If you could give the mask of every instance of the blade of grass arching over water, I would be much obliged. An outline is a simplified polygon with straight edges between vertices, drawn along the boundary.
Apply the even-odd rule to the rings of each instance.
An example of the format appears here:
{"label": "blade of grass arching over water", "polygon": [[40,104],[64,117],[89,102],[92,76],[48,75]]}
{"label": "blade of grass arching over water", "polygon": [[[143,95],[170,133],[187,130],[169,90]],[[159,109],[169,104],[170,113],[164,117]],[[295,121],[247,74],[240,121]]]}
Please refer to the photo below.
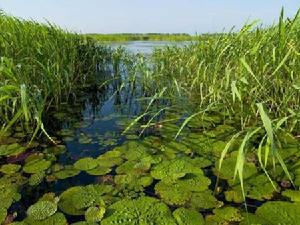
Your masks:
{"label": "blade of grass arching over water", "polygon": [[166,107],[159,110],[159,111],[154,114],[143,128],[143,130],[141,131],[139,136],[141,136],[147,128],[151,126],[151,122],[164,111],[170,108],[168,107]]}
{"label": "blade of grass arching over water", "polygon": [[[265,140],[267,139],[267,135],[265,135],[262,139],[259,145],[257,152],[258,160],[260,165],[268,179],[272,185],[275,191],[276,190],[277,192],[277,188],[270,176],[266,169],[266,166],[265,168],[266,162],[265,164],[265,166],[262,161],[262,150],[264,143],[265,145]],[[266,151],[265,154],[266,156]]]}
{"label": "blade of grass arching over water", "polygon": [[[270,142],[271,147],[272,151],[273,158],[276,157],[281,166],[285,173],[288,177],[292,184],[293,184],[293,181],[285,163],[284,162],[277,149],[275,144],[274,137],[274,133],[271,119],[269,117],[264,110],[262,103],[258,103],[257,105],[259,110],[260,115],[263,122],[264,128],[265,129],[267,133],[268,139]],[[266,165],[267,159],[265,159],[265,167]],[[274,165],[275,167],[275,162]]]}
{"label": "blade of grass arching over water", "polygon": [[125,129],[122,133],[122,135],[126,134],[137,122],[145,116],[149,114],[151,112],[146,112],[142,114],[133,120]]}

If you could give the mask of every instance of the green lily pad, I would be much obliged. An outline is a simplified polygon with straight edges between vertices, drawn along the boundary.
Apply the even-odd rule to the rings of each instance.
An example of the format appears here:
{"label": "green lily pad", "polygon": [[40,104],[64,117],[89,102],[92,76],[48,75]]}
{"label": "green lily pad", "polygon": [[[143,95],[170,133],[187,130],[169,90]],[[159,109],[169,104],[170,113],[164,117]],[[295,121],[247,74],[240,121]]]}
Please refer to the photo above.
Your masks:
{"label": "green lily pad", "polygon": [[97,167],[98,165],[97,160],[94,159],[90,157],[86,157],[81,159],[76,162],[75,163],[74,165],[75,169],[81,170],[84,171],[91,170]]}
{"label": "green lily pad", "polygon": [[54,176],[58,179],[65,179],[76,176],[77,175],[80,173],[80,170],[74,168],[74,166],[68,165],[70,166],[65,166],[65,168],[64,169],[54,173]]}
{"label": "green lily pad", "polygon": [[90,207],[90,209],[89,207],[85,213],[85,218],[87,222],[92,223],[96,222],[100,222],[104,216],[105,212],[106,211],[104,207],[99,207],[101,208],[95,207]]}
{"label": "green lily pad", "polygon": [[3,156],[15,156],[26,151],[26,149],[27,148],[23,147],[17,143],[13,143],[15,144],[5,145],[1,145],[0,148],[0,157]]}
{"label": "green lily pad", "polygon": [[86,171],[89,174],[95,176],[105,175],[111,172],[111,169],[106,167],[97,166],[96,168]]}
{"label": "green lily pad", "polygon": [[38,201],[38,202],[28,208],[27,213],[27,215],[35,220],[43,220],[55,214],[57,210],[57,204],[54,203],[50,201]]}
{"label": "green lily pad", "polygon": [[6,174],[11,175],[19,171],[21,167],[21,165],[13,164],[6,164],[2,166],[1,165],[0,172]]}
{"label": "green lily pad", "polygon": [[184,208],[177,208],[173,213],[173,215],[176,220],[178,225],[205,225],[205,221],[200,213],[195,210],[192,210]]}
{"label": "green lily pad", "polygon": [[99,206],[104,204],[102,196],[112,191],[112,187],[109,185],[90,185],[86,186],[79,186],[73,187],[69,189],[62,193],[60,197],[59,208],[65,213],[71,215],[84,215],[87,208],[95,206]]}
{"label": "green lily pad", "polygon": [[189,202],[193,193],[196,192],[201,192],[208,189],[208,187],[212,181],[203,175],[197,175],[189,174],[185,177],[172,182],[168,182],[162,181],[156,184],[155,189],[156,192],[167,204],[172,205],[182,206]]}
{"label": "green lily pad", "polygon": [[143,191],[145,187],[152,185],[153,179],[151,176],[144,175],[130,174],[126,174],[124,175],[116,175],[114,178],[114,180],[118,188],[121,189],[133,190],[138,192],[139,191]]}
{"label": "green lily pad", "polygon": [[43,172],[39,172],[41,173],[36,173],[31,175],[28,181],[30,186],[34,186],[38,185],[43,181],[45,177],[45,173]]}
{"label": "green lily pad", "polygon": [[[278,186],[275,182],[274,184],[277,189],[277,190],[275,190],[272,184],[266,176],[265,174],[261,174],[252,177],[245,180],[244,185],[244,190],[245,196],[249,198],[254,199],[261,201],[268,200],[272,199],[275,192],[280,188]],[[230,190],[225,192],[225,197],[227,201],[232,201],[236,203],[241,203],[245,200],[243,200],[243,196],[240,184],[235,184],[237,185],[232,186]]]}
{"label": "green lily pad", "polygon": [[46,160],[41,157],[43,156],[37,156],[33,155],[33,156],[27,159],[25,164],[23,168],[23,170],[24,172],[29,174],[40,173],[46,170],[51,166],[51,162]]}
{"label": "green lily pad", "polygon": [[176,223],[169,208],[163,203],[156,199],[148,197],[142,197],[135,200],[124,199],[115,203],[108,208],[107,212],[107,216],[102,220],[101,225],[111,225],[115,224],[130,225],[134,224],[137,225],[153,224],[160,225],[176,225]]}
{"label": "green lily pad", "polygon": [[56,212],[58,213],[56,213],[50,217],[49,217],[44,220],[36,220],[31,217],[28,217],[24,220],[22,225],[66,225],[67,223],[67,221],[65,217],[62,213]]}
{"label": "green lily pad", "polygon": [[205,190],[207,191],[191,193],[193,194],[192,195],[189,202],[188,201],[188,206],[189,206],[194,209],[199,210],[206,210],[210,209],[219,208],[223,206],[223,202],[217,200],[214,195],[213,195],[211,190]]}
{"label": "green lily pad", "polygon": [[263,219],[263,220],[267,222],[264,224],[273,225],[283,224],[286,225],[294,225],[299,224],[300,218],[300,203],[293,203],[277,201],[271,201],[273,202],[268,202],[264,204],[257,209],[255,213],[256,216]]}
{"label": "green lily pad", "polygon": [[[222,163],[221,169],[220,171],[218,170],[219,166],[219,161],[217,161],[215,167],[214,172],[216,176],[219,176],[219,178],[227,180],[230,184],[234,184],[234,174],[236,163],[236,157],[234,156],[232,156],[229,158],[224,159]],[[247,163],[247,161],[244,165],[243,174],[243,179],[245,180],[250,177],[256,174],[257,173],[257,169],[255,164],[253,163]]]}
{"label": "green lily pad", "polygon": [[213,210],[214,215],[208,215],[206,218],[206,224],[209,225],[229,225],[235,222],[239,222],[243,220],[243,218],[238,209],[231,207],[224,207],[222,208]]}
{"label": "green lily pad", "polygon": [[185,159],[175,159],[168,161],[164,161],[161,163],[155,166],[153,170],[151,172],[151,176],[156,179],[163,180],[169,180],[167,181],[174,180],[183,177],[188,173],[195,174],[203,174],[203,171],[199,168],[191,164],[192,163]]}
{"label": "green lily pad", "polygon": [[296,202],[300,202],[300,192],[299,190],[295,191],[297,190],[287,190],[282,192],[282,196],[284,196],[290,198],[291,201]]}

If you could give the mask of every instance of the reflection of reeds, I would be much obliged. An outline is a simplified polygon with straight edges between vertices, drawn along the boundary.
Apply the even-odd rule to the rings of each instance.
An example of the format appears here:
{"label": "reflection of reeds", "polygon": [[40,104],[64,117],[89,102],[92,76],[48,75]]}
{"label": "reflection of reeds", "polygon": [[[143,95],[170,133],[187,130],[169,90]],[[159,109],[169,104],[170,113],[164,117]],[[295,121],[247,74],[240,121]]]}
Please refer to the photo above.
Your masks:
{"label": "reflection of reeds", "polygon": [[43,115],[50,104],[57,105],[62,99],[66,99],[74,89],[76,83],[84,83],[88,77],[88,73],[94,73],[98,63],[102,62],[109,53],[106,48],[101,47],[92,40],[73,33],[66,32],[51,24],[44,25],[31,21],[25,21],[7,16],[1,12],[0,19],[0,95],[0,123],[3,132],[13,126],[20,126],[27,131],[36,134],[37,130],[43,129],[42,119]]}

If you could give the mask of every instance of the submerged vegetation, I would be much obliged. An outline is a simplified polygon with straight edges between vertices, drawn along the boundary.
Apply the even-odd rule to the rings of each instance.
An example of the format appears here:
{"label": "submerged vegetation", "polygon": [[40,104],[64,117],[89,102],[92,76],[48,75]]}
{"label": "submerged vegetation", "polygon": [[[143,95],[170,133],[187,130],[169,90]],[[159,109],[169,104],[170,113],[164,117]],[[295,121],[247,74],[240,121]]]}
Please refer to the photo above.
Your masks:
{"label": "submerged vegetation", "polygon": [[[19,225],[49,224],[67,225],[101,224],[210,225],[250,224],[273,225],[282,224],[299,225],[300,195],[300,147],[299,143],[300,95],[300,20],[298,14],[292,19],[284,20],[283,11],[278,24],[264,29],[254,24],[247,25],[240,32],[199,37],[198,41],[182,47],[168,47],[157,49],[149,56],[139,54],[134,55],[121,48],[114,50],[102,47],[96,40],[61,30],[51,25],[42,25],[13,18],[4,15],[0,15],[0,83],[0,121],[2,127],[0,141],[0,223]],[[48,139],[37,139],[38,130],[44,132]],[[46,133],[51,130],[51,137]],[[52,143],[47,143],[49,137]]]}

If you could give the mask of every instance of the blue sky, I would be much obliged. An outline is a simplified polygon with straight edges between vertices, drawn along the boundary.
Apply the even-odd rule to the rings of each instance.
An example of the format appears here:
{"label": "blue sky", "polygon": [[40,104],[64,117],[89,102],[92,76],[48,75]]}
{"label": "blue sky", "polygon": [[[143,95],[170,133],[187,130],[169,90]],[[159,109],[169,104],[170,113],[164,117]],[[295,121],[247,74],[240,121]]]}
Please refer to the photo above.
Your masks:
{"label": "blue sky", "polygon": [[39,21],[43,21],[48,20],[64,28],[74,31],[86,33],[100,33],[145,32],[162,32],[169,33],[180,32],[193,33],[219,32],[224,29],[228,30],[233,26],[241,27],[246,22],[250,20],[259,19],[266,25],[272,24],[277,20],[281,7],[285,6],[286,16],[293,16],[300,7],[300,0],[253,0],[249,1],[241,0],[138,0],[0,0],[0,8],[9,14],[28,19],[33,19]]}

